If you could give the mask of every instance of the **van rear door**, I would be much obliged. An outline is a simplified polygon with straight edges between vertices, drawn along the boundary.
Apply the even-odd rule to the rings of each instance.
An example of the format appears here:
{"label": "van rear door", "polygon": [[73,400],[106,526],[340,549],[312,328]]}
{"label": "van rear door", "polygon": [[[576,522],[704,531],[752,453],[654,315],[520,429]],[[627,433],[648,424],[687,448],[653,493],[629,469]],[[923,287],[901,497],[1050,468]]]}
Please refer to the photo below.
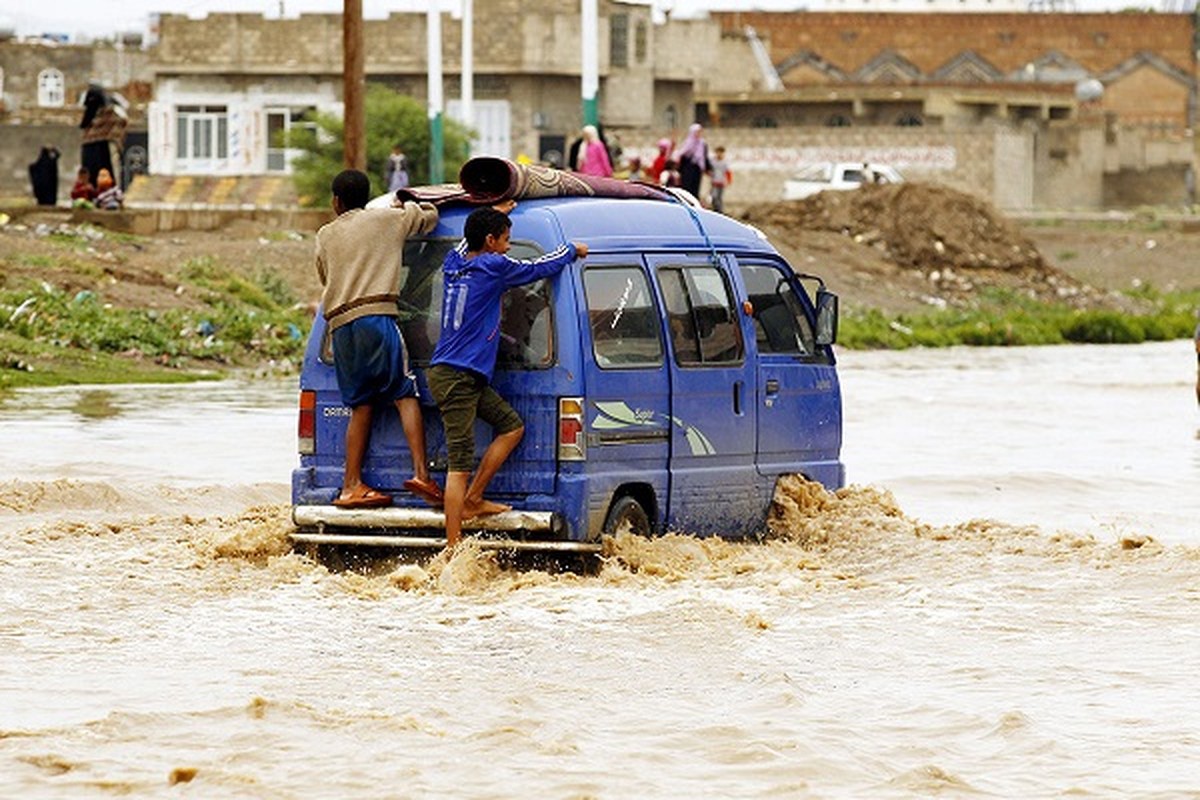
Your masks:
{"label": "van rear door", "polygon": [[703,535],[744,536],[760,528],[767,499],[754,467],[756,424],[754,363],[747,358],[740,309],[725,263],[703,256],[648,256],[662,298],[671,350],[671,474],[667,519],[669,529]]}

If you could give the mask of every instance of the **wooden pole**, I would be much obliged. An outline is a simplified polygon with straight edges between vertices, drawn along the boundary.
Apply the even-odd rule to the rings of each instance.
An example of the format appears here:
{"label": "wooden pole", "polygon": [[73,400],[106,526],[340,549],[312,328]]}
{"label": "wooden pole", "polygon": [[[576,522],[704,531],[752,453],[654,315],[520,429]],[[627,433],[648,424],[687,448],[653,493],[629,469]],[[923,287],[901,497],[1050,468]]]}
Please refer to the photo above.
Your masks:
{"label": "wooden pole", "polygon": [[365,89],[362,0],[344,0],[343,31],[343,60],[344,78],[343,89],[344,111],[344,166],[349,169],[366,170],[364,93]]}

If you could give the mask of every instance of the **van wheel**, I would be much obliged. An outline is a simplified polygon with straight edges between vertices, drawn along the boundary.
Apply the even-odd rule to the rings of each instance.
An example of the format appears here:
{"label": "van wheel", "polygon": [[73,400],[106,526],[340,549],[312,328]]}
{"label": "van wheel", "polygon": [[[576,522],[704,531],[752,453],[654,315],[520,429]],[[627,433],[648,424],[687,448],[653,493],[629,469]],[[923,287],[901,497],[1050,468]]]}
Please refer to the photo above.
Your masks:
{"label": "van wheel", "polygon": [[623,496],[614,503],[607,516],[603,529],[606,535],[615,535],[621,533],[628,533],[640,536],[649,536],[651,532],[649,517],[638,501],[628,496]]}

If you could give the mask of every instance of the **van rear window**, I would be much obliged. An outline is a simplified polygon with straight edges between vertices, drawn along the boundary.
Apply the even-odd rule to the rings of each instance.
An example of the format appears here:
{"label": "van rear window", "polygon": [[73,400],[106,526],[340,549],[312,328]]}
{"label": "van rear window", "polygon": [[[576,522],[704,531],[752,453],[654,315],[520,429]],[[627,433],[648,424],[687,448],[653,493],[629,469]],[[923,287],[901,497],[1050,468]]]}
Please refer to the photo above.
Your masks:
{"label": "van rear window", "polygon": [[[428,364],[439,336],[442,294],[442,266],[446,253],[462,240],[453,238],[411,239],[406,243],[403,258],[409,271],[399,304],[400,324],[412,363],[423,366]],[[550,288],[546,281],[537,282],[508,290],[502,299],[501,342],[497,362],[497,369],[526,369],[547,367],[553,362],[553,330],[551,314]],[[509,255],[518,259],[538,258],[544,252],[529,242],[513,242]],[[323,362],[332,363],[332,352],[328,345],[329,333],[327,329],[322,355]]]}
{"label": "van rear window", "polygon": [[[439,335],[442,304],[442,266],[446,253],[459,243],[460,239],[441,238],[437,239],[410,239],[405,245],[404,260],[409,272],[400,303],[401,328],[412,359],[418,365],[428,365]],[[550,365],[553,359],[552,324],[549,286],[544,280],[507,290],[502,300],[501,341],[497,361],[497,369],[543,368]],[[513,241],[508,255],[516,259],[532,259],[542,255],[543,251],[531,242]]]}

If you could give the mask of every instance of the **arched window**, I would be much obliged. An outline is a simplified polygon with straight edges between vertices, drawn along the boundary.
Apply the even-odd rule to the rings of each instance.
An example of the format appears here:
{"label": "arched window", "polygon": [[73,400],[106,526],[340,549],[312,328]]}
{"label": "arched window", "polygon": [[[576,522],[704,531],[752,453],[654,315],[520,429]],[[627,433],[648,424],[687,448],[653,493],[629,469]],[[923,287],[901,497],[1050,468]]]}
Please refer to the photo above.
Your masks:
{"label": "arched window", "polygon": [[924,125],[923,119],[919,114],[912,112],[905,112],[898,117],[896,121],[896,126],[907,127],[919,127]]}
{"label": "arched window", "polygon": [[44,107],[63,107],[65,95],[64,86],[64,80],[62,72],[54,68],[46,68],[39,73],[37,82],[38,90],[38,105]]}
{"label": "arched window", "polygon": [[678,124],[678,113],[674,105],[668,105],[665,110],[664,121],[667,130],[673,130],[677,128]]}

